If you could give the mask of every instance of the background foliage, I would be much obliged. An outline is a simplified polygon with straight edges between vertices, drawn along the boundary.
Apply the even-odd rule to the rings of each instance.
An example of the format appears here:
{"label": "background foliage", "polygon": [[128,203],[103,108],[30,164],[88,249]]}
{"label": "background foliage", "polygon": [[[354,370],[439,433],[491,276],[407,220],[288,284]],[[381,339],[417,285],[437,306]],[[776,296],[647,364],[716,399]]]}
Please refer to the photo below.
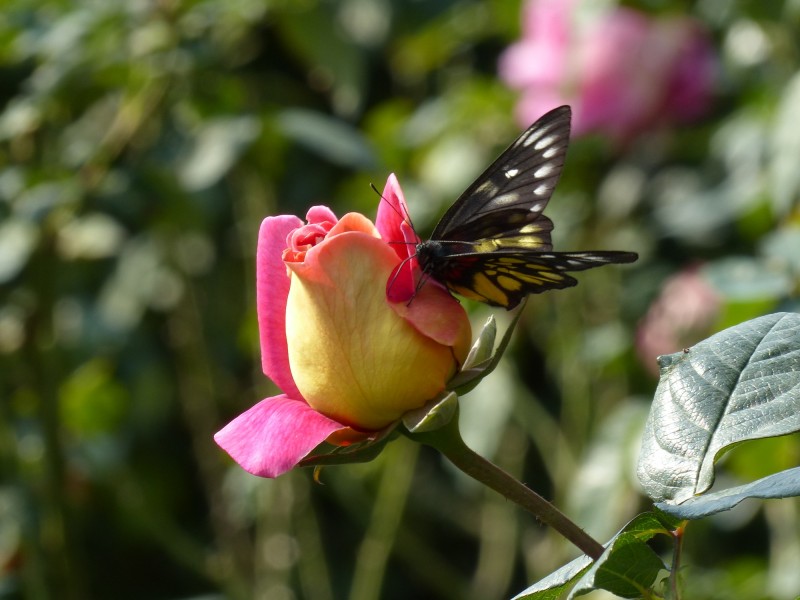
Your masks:
{"label": "background foliage", "polygon": [[[374,215],[378,199],[369,189],[396,171],[422,233],[521,128],[512,119],[515,97],[497,78],[497,56],[520,35],[520,6],[514,2],[363,0],[171,0],[105,1],[10,0],[0,18],[0,598],[350,598],[507,598],[575,556],[575,551],[500,497],[462,478],[433,455],[399,439],[371,464],[325,469],[317,486],[306,471],[264,481],[241,472],[213,443],[211,435],[234,415],[276,390],[260,373],[253,289],[255,234],[264,215],[300,214],[315,202]],[[647,504],[632,476],[640,434],[655,386],[655,354],[678,350],[727,325],[774,310],[797,310],[800,245],[800,127],[800,2],[643,0],[627,3],[652,15],[692,14],[708,28],[720,57],[721,75],[710,114],[690,126],[653,129],[622,148],[596,135],[574,140],[561,184],[549,209],[558,249],[626,249],[641,253],[637,265],[582,273],[578,288],[532,298],[510,354],[499,369],[461,402],[466,442],[551,499],[598,539],[605,539]],[[693,598],[794,598],[800,591],[800,527],[796,500],[744,504],[732,512],[692,524],[686,535]],[[798,463],[800,448],[794,436],[755,443],[747,455],[730,453],[723,477],[745,481]],[[479,324],[487,309],[469,306]]]}

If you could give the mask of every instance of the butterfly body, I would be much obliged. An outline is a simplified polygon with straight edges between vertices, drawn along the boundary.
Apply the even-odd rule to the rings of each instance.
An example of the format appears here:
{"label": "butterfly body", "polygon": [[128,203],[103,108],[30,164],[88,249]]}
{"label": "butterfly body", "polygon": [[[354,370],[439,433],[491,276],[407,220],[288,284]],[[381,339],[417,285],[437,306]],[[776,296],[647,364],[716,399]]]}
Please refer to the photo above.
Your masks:
{"label": "butterfly body", "polygon": [[634,262],[636,253],[612,251],[580,252],[553,252],[551,240],[552,221],[542,213],[550,198],[562,171],[569,139],[571,112],[567,105],[548,112],[520,136],[456,201],[437,224],[429,240],[416,245],[416,258],[424,276],[432,278],[464,297],[509,309],[514,307],[528,294],[574,286],[578,282],[566,272],[585,270],[605,264]]}

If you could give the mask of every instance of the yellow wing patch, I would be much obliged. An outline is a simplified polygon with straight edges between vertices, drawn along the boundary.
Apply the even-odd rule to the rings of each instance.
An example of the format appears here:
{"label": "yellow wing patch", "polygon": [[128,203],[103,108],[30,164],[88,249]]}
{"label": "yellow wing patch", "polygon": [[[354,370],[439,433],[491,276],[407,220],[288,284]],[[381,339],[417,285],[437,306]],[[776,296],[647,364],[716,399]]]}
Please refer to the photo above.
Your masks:
{"label": "yellow wing patch", "polygon": [[535,224],[530,224],[519,230],[519,235],[504,235],[503,237],[487,238],[483,238],[471,243],[474,252],[483,253],[488,253],[500,250],[531,250],[546,251],[551,248],[549,241],[536,233],[546,231],[546,229]]}
{"label": "yellow wing patch", "polygon": [[508,303],[508,296],[485,272],[476,272],[473,277],[472,286],[472,292],[484,298],[491,303],[504,305]]}
{"label": "yellow wing patch", "polygon": [[485,265],[484,270],[476,270],[471,273],[471,278],[468,282],[465,280],[459,283],[449,282],[448,287],[453,291],[469,299],[505,307],[515,305],[523,295],[542,288],[563,287],[571,278],[557,271],[538,264],[530,263],[521,258],[509,256],[494,257],[491,265]]}

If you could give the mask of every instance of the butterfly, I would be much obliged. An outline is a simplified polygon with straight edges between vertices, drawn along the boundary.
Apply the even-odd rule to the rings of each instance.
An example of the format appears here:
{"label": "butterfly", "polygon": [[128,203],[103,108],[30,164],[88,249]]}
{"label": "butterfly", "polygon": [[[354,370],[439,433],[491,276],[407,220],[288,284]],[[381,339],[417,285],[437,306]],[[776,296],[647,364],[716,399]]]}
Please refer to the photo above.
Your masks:
{"label": "butterfly", "polygon": [[463,297],[512,310],[526,295],[574,286],[578,283],[568,272],[585,270],[612,263],[631,263],[639,257],[633,252],[609,251],[552,252],[551,236],[553,222],[542,214],[552,195],[563,168],[570,135],[571,111],[570,106],[561,106],[545,114],[525,131],[464,191],[436,225],[429,240],[418,243],[415,252],[423,276],[432,278]]}

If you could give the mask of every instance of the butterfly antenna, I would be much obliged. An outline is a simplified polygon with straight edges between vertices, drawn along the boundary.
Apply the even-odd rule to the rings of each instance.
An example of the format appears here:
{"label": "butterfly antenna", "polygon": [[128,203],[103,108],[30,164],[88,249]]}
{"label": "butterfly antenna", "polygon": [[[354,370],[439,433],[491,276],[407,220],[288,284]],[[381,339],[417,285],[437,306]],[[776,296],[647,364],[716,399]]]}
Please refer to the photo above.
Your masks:
{"label": "butterfly antenna", "polygon": [[391,207],[401,218],[405,222],[409,225],[414,232],[417,232],[412,221],[410,215],[407,210],[403,204],[400,205],[403,211],[398,210],[398,208],[392,203],[388,201],[376,187],[373,183],[369,183],[371,188],[379,197],[383,201]]}
{"label": "butterfly antenna", "polygon": [[[400,202],[400,206],[403,210],[402,212],[391,202],[387,200],[374,184],[370,183],[370,187],[379,197],[383,201],[387,203],[416,234],[416,230],[409,214],[404,204]],[[416,253],[403,259],[397,268],[388,284],[387,289],[391,289],[406,263],[416,257]],[[409,306],[421,288],[427,280],[428,277],[423,273],[416,285],[413,293],[407,304]],[[389,241],[388,244],[394,244],[417,245],[417,242],[397,241]]]}

